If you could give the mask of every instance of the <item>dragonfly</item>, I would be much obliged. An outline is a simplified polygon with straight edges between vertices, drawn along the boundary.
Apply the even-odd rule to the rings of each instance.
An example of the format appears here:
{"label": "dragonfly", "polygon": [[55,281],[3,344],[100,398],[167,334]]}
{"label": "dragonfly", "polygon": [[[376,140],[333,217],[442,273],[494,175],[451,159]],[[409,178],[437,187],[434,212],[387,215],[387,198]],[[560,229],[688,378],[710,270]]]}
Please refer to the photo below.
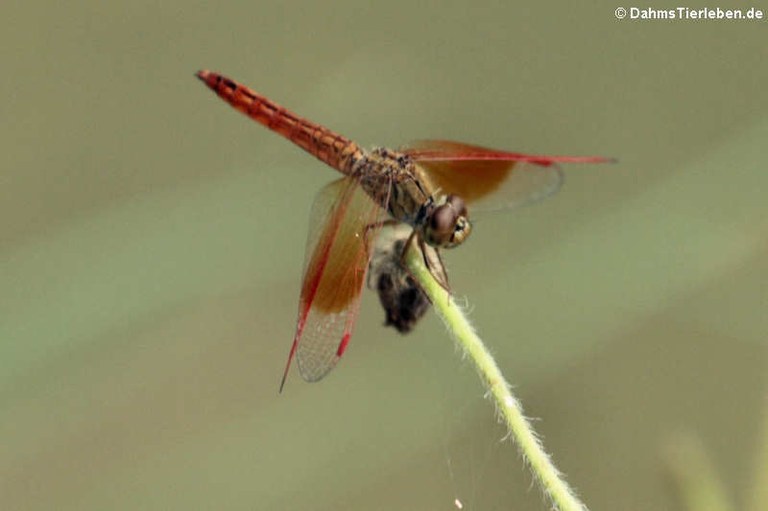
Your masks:
{"label": "dragonfly", "polygon": [[344,176],[320,189],[312,205],[296,327],[280,386],[282,392],[294,357],[303,379],[311,382],[321,380],[334,368],[348,347],[356,320],[374,242],[379,231],[387,225],[406,224],[412,231],[403,244],[402,262],[408,250],[421,250],[425,262],[437,280],[449,291],[438,250],[456,247],[466,240],[472,229],[467,206],[486,211],[509,209],[545,198],[559,189],[564,178],[559,164],[609,162],[613,159],[596,156],[549,156],[504,151],[449,140],[425,140],[397,150],[381,147],[368,150],[332,130],[301,117],[253,90],[219,73],[203,70],[195,75],[223,100],[252,119],[289,140]]}

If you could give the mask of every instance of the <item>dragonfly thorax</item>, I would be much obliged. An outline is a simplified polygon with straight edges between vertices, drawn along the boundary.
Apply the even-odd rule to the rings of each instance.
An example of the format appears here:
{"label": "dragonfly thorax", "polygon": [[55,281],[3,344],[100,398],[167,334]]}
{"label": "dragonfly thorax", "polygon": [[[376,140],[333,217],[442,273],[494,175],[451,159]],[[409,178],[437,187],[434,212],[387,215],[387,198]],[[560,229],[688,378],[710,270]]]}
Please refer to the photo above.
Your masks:
{"label": "dragonfly thorax", "polygon": [[376,148],[355,163],[354,173],[358,175],[362,186],[373,200],[386,209],[393,219],[411,225],[428,245],[440,248],[451,248],[462,243],[470,233],[471,227],[464,202],[461,198],[455,195],[444,195],[432,182],[429,176],[409,155],[384,148]]}

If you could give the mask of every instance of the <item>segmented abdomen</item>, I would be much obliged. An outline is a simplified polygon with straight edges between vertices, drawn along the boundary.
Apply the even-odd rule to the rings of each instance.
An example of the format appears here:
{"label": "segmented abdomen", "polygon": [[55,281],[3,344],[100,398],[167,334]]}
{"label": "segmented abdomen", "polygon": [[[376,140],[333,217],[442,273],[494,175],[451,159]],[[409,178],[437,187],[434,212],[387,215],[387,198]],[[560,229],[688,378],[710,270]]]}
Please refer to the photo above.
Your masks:
{"label": "segmented abdomen", "polygon": [[203,82],[219,96],[237,109],[268,128],[282,135],[325,163],[345,174],[351,174],[355,162],[364,156],[361,150],[355,143],[328,129],[300,117],[245,86],[214,72],[201,71],[196,74]]}

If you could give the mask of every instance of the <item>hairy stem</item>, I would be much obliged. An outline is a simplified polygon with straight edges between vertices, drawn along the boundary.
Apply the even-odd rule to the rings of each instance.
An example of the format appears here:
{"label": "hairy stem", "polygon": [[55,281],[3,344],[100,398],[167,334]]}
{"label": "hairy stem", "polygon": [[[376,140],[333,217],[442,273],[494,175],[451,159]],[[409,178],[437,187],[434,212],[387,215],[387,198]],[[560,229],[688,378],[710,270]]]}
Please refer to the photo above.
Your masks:
{"label": "hairy stem", "polygon": [[477,334],[462,310],[455,302],[450,294],[437,283],[423,262],[419,250],[410,250],[407,264],[432,302],[436,311],[448,329],[474,363],[483,381],[494,400],[500,416],[506,425],[510,436],[514,441],[543,491],[551,500],[555,508],[561,511],[587,511],[587,507],[577,498],[546,452],[528,420],[523,414],[522,406],[512,393],[510,387],[492,356]]}

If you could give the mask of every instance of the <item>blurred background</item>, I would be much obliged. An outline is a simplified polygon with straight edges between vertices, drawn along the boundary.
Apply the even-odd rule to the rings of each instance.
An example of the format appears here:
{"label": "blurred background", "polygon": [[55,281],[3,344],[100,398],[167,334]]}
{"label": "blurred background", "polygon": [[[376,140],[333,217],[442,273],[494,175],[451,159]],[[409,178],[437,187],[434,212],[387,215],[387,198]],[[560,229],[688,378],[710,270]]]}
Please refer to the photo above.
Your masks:
{"label": "blurred background", "polygon": [[336,177],[333,171],[225,105],[192,76],[201,67],[220,71],[365,145],[397,146],[417,138],[446,138],[517,151],[618,157],[619,165],[571,166],[559,196],[524,210],[477,219],[471,242],[445,255],[453,284],[555,459],[590,509],[687,510],[678,488],[704,489],[728,509],[767,509],[756,489],[768,487],[767,315],[768,293],[768,93],[766,22],[616,20],[617,2],[366,2],[335,0],[328,2],[4,2],[0,10],[0,52],[4,66],[0,107],[0,505],[5,510],[50,509],[455,509],[455,498],[468,510],[549,509],[495,417],[477,377],[431,312],[408,337],[382,326],[384,315],[374,294],[366,290],[353,342],[336,370],[319,384],[307,384],[293,371],[282,396],[276,392],[294,329],[309,209],[316,190]]}

